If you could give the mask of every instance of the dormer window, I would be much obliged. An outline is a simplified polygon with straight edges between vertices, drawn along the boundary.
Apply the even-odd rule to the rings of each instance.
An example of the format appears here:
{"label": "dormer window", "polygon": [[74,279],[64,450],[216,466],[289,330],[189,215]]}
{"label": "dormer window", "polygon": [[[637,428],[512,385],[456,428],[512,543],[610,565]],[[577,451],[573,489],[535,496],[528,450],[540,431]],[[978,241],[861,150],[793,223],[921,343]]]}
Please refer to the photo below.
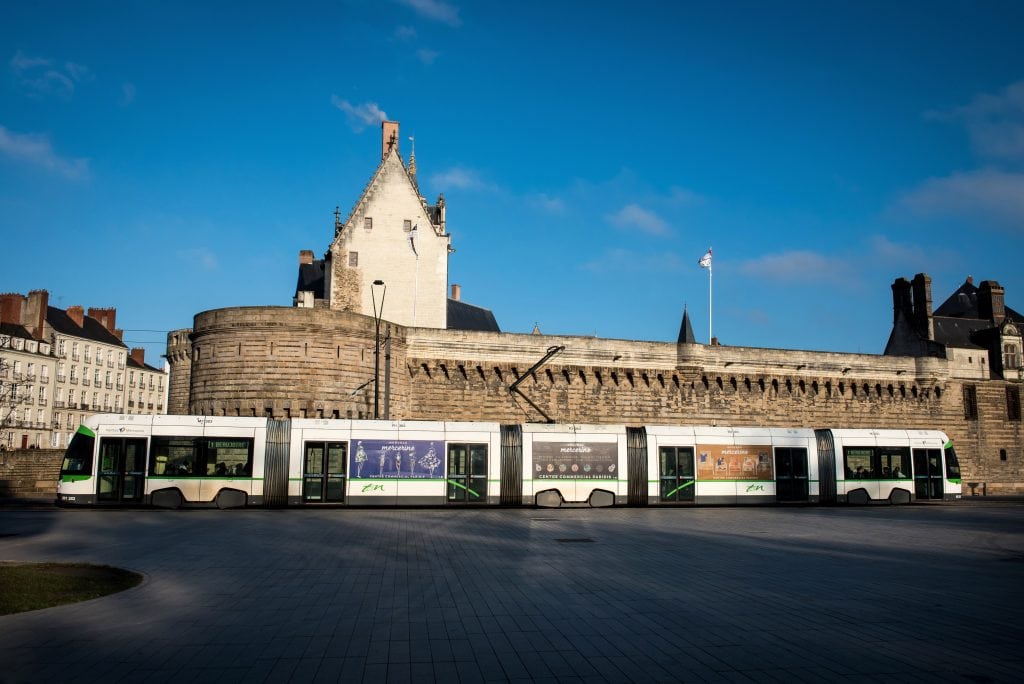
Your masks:
{"label": "dormer window", "polygon": [[1012,343],[1003,344],[1003,365],[1004,369],[1015,369],[1020,368],[1021,364],[1020,351],[1017,345]]}

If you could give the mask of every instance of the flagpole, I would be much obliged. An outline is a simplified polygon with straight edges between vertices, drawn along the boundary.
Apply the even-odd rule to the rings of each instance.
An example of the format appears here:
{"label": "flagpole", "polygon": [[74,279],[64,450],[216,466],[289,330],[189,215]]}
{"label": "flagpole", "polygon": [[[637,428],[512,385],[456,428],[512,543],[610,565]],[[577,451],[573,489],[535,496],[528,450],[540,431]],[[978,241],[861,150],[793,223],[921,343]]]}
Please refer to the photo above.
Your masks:
{"label": "flagpole", "polygon": [[713,265],[709,263],[708,269],[709,277],[709,345],[711,344],[713,339],[712,322],[712,275]]}

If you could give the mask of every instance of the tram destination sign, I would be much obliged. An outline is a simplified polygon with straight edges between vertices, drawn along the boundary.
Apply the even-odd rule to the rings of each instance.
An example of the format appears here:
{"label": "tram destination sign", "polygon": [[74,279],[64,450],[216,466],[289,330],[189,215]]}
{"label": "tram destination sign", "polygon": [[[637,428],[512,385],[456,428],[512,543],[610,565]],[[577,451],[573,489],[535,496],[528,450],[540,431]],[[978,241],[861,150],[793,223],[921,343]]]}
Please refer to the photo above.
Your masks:
{"label": "tram destination sign", "polygon": [[419,479],[443,477],[444,442],[427,440],[393,440],[353,439],[350,448],[350,465],[349,476],[353,478],[364,478]]}
{"label": "tram destination sign", "polygon": [[533,441],[534,479],[618,479],[618,443],[600,442],[545,442]]}

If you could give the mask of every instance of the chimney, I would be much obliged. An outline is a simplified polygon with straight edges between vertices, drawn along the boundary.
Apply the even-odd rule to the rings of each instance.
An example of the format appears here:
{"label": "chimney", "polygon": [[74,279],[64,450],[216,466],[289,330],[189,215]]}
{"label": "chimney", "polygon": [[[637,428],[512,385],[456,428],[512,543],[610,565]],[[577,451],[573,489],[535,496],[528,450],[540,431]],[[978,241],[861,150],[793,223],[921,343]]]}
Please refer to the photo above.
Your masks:
{"label": "chimney", "polygon": [[145,365],[145,352],[144,348],[131,348],[130,353],[130,358],[135,362],[140,365]]}
{"label": "chimney", "polygon": [[392,121],[382,121],[382,160],[386,157],[391,150],[392,146],[397,148],[398,144],[399,123]]}
{"label": "chimney", "polygon": [[461,301],[461,286],[458,284],[451,284],[451,299],[455,301]]}
{"label": "chimney", "polygon": [[1005,292],[1004,288],[996,281],[985,280],[981,282],[978,292],[978,299],[977,299],[979,318],[990,321],[994,325],[999,325],[1004,321],[1006,316],[1004,296]]}
{"label": "chimney", "polygon": [[299,265],[311,265],[314,260],[314,254],[312,250],[300,250],[299,255]]}
{"label": "chimney", "polygon": [[48,306],[48,291],[44,290],[34,290],[29,292],[25,314],[24,326],[36,339],[41,340],[45,338],[45,329]]}
{"label": "chimney", "polygon": [[929,340],[934,340],[934,325],[932,316],[931,281],[930,277],[923,273],[918,273],[912,281],[913,299],[913,316],[915,325],[919,332]]}
{"label": "chimney", "polygon": [[78,327],[82,327],[84,323],[84,311],[82,306],[75,305],[77,306],[69,306],[66,310],[67,315]]}
{"label": "chimney", "polygon": [[24,297],[17,293],[5,293],[0,295],[0,322],[17,325],[22,325],[22,314],[24,301]]}
{"label": "chimney", "polygon": [[104,328],[112,333],[115,328],[116,312],[116,308],[96,308],[90,307],[88,310],[88,316],[99,322]]}
{"label": "chimney", "polygon": [[123,330],[121,329],[115,329],[111,332],[116,336],[118,340],[123,342]]}
{"label": "chimney", "polygon": [[913,321],[913,316],[911,294],[911,284],[906,278],[900,277],[894,281],[891,287],[893,294],[893,321],[895,325],[901,311],[909,321]]}
{"label": "chimney", "polygon": [[969,285],[973,285],[973,276],[969,275],[968,275],[966,279],[966,283]]}

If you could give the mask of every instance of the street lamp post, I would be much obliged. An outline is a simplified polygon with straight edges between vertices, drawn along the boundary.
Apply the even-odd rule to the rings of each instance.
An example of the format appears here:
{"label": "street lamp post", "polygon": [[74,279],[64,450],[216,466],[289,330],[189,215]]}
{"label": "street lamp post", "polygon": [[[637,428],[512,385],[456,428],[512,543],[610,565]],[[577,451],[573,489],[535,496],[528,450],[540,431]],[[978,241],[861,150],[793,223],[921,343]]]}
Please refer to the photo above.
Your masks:
{"label": "street lamp post", "polygon": [[[379,385],[380,363],[380,325],[384,301],[386,294],[386,284],[380,279],[373,281],[371,288],[371,297],[373,302],[375,325],[375,362],[374,385],[374,419],[379,419]],[[379,310],[377,306],[376,293],[375,288],[381,285],[383,288]]]}

